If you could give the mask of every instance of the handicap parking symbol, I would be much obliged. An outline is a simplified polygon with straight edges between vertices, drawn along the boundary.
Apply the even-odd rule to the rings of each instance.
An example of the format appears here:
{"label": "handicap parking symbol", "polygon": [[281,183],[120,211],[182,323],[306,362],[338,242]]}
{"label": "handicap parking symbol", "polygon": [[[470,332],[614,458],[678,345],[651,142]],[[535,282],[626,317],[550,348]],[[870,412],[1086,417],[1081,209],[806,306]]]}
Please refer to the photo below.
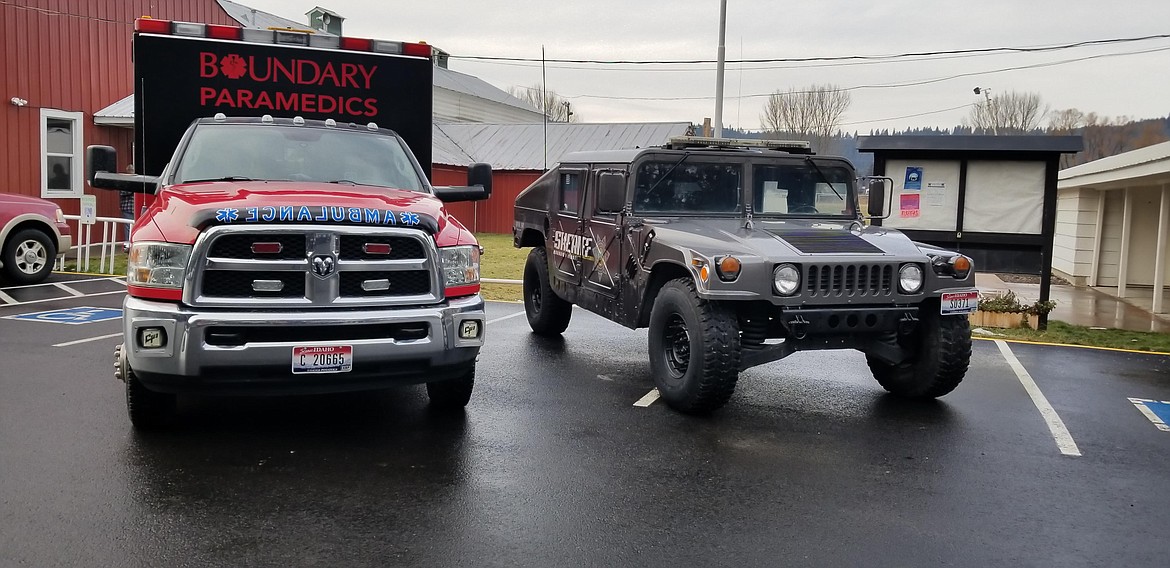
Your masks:
{"label": "handicap parking symbol", "polygon": [[93,307],[75,307],[70,308],[22,314],[11,316],[6,316],[5,319],[27,320],[70,325],[78,325],[118,319],[122,317],[122,310],[115,308]]}
{"label": "handicap parking symbol", "polygon": [[1136,398],[1129,398],[1129,400],[1158,430],[1170,432],[1170,401],[1160,401],[1148,399]]}

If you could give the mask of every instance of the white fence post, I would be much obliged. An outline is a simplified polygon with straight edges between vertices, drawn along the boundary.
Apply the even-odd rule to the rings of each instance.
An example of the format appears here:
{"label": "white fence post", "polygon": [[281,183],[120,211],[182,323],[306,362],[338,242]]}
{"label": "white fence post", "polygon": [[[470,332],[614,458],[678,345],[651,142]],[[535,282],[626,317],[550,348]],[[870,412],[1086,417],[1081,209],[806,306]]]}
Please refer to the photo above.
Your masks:
{"label": "white fence post", "polygon": [[[120,245],[123,241],[119,237],[125,233],[123,226],[131,225],[133,221],[128,219],[111,217],[95,217],[95,223],[100,223],[101,242],[93,242],[92,225],[81,225],[79,215],[65,215],[66,220],[77,221],[76,239],[73,247],[69,252],[75,253],[75,261],[73,272],[88,272],[90,268],[91,249],[95,246],[99,248],[100,258],[98,264],[98,270],[105,274],[107,267],[107,257],[110,271],[114,268]],[[59,264],[60,270],[65,271],[65,263],[63,257]]]}

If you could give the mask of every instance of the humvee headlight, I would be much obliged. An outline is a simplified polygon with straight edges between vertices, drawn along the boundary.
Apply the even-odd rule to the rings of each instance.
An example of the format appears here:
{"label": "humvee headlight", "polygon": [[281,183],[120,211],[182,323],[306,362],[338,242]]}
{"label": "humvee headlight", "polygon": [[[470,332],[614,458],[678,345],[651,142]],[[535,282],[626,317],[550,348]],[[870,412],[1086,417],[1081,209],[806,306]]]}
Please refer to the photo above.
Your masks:
{"label": "humvee headlight", "polygon": [[789,264],[783,264],[776,267],[774,271],[774,288],[777,293],[783,296],[790,296],[798,291],[800,282],[800,273],[796,266]]}
{"label": "humvee headlight", "polygon": [[919,292],[922,287],[924,282],[922,269],[916,264],[906,264],[901,267],[899,274],[899,288],[903,293],[912,294]]}
{"label": "humvee headlight", "polygon": [[717,266],[717,271],[721,280],[729,282],[736,280],[742,268],[741,263],[736,257],[731,256],[727,256],[718,260]]}

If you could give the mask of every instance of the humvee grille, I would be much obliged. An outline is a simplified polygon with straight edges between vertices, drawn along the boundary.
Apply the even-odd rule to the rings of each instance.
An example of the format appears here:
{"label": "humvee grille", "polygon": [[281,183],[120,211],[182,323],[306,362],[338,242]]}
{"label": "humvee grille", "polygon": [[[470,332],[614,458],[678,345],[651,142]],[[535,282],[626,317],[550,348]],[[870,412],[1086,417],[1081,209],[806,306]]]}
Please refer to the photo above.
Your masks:
{"label": "humvee grille", "polygon": [[809,297],[848,296],[887,296],[893,293],[895,284],[894,279],[897,272],[894,265],[884,264],[838,265],[815,265],[808,265],[805,280],[805,291]]}
{"label": "humvee grille", "polygon": [[882,250],[862,238],[852,234],[824,231],[784,231],[786,232],[772,232],[804,254],[830,254],[834,253],[857,254],[881,254]]}

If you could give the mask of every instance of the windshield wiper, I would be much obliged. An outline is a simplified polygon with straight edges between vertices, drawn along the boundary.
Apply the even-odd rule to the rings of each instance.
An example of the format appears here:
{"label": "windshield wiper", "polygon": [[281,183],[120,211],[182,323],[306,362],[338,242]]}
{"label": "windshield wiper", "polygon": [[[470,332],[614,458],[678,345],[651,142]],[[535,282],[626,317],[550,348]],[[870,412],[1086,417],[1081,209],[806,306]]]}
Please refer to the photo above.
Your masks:
{"label": "windshield wiper", "polygon": [[837,197],[843,201],[845,200],[835,188],[832,182],[830,182],[826,175],[811,157],[806,157],[805,161],[813,167],[823,182],[828,185]]}
{"label": "windshield wiper", "polygon": [[352,180],[346,179],[340,179],[336,180],[332,180],[328,183],[339,184],[361,185],[365,186],[370,184],[358,182]]}
{"label": "windshield wiper", "polygon": [[199,179],[184,180],[180,183],[214,182],[221,181],[256,181],[251,178],[243,176],[222,176],[224,177]]}
{"label": "windshield wiper", "polygon": [[690,152],[685,152],[682,157],[671,166],[651,187],[647,189],[646,194],[647,196],[652,195],[655,189],[672,174],[675,169],[686,160],[690,157]]}

